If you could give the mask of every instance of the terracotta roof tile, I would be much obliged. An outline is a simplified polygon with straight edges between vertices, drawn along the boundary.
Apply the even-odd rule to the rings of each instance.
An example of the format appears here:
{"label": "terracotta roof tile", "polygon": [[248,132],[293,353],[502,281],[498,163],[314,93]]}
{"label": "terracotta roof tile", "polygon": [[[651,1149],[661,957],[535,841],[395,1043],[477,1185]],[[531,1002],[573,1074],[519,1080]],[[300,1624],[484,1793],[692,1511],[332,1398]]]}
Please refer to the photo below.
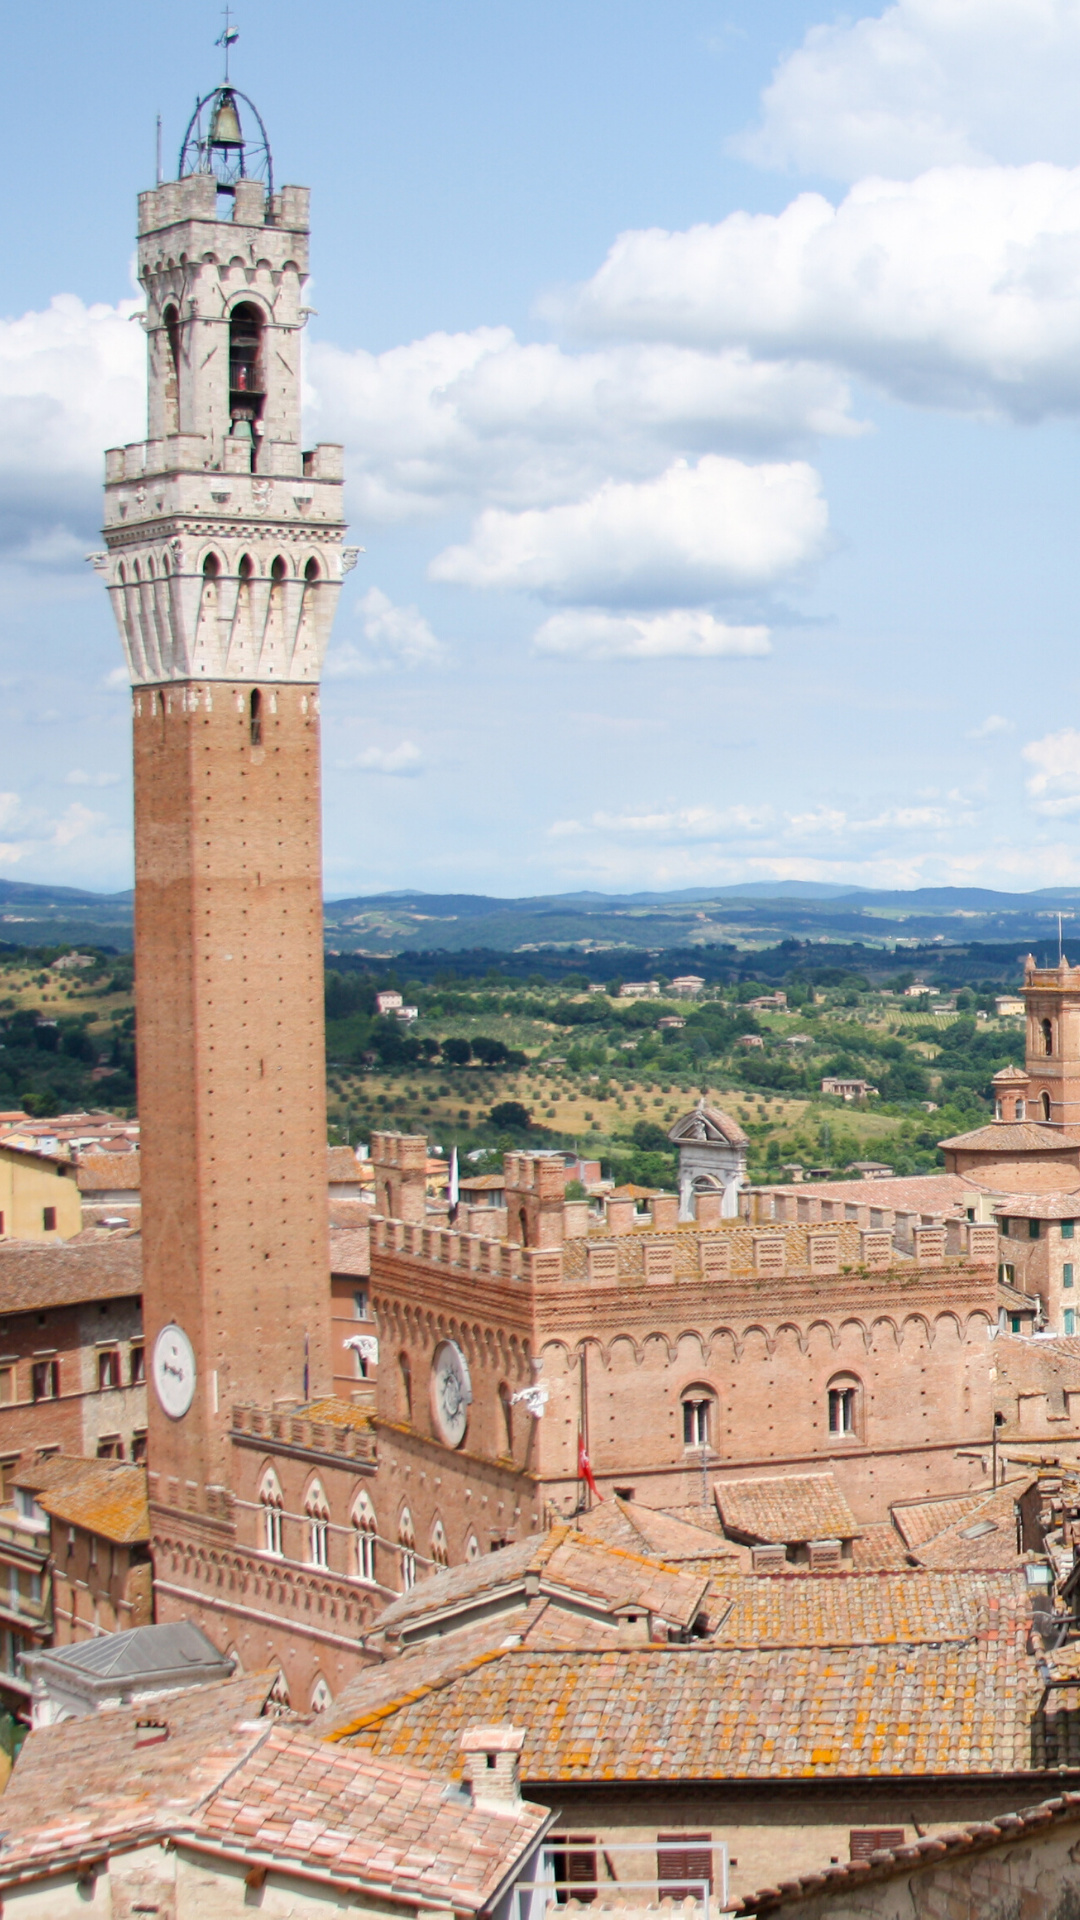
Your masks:
{"label": "terracotta roof tile", "polygon": [[85,1195],[96,1191],[121,1190],[139,1192],[141,1185],[141,1156],[137,1151],[121,1154],[86,1154],[77,1163],[76,1178],[80,1193]]}
{"label": "terracotta roof tile", "polygon": [[958,1148],[1009,1153],[1041,1149],[1045,1151],[1066,1151],[1080,1145],[1080,1127],[1062,1127],[1036,1122],[993,1122],[970,1132],[941,1140],[938,1144],[945,1148]]}
{"label": "terracotta roof tile", "polygon": [[140,1295],[142,1290],[141,1237],[126,1233],[93,1243],[0,1244],[0,1314],[31,1311],[89,1301]]}
{"label": "terracotta roof tile", "polygon": [[825,1538],[851,1538],[860,1530],[831,1472],[714,1482],[714,1492],[720,1517],[727,1534],[762,1543],[796,1543]]}
{"label": "terracotta roof tile", "polygon": [[114,1461],[95,1461],[91,1471],[83,1471],[40,1492],[37,1499],[43,1509],[61,1522],[80,1527],[105,1539],[124,1544],[148,1541],[149,1533],[146,1469],[142,1466]]}
{"label": "terracotta roof tile", "polygon": [[1029,1616],[1030,1608],[1023,1574],[930,1572],[908,1567],[904,1571],[868,1575],[846,1572],[819,1574],[805,1572],[739,1579],[720,1588],[715,1599],[728,1607],[714,1634],[714,1644],[749,1648],[806,1646],[911,1645],[959,1641]]}
{"label": "terracotta roof tile", "polygon": [[[1008,1618],[1000,1630],[961,1642],[742,1650],[698,1646],[554,1653],[516,1647],[476,1658],[452,1679],[432,1680],[396,1705],[386,1700],[386,1678],[364,1675],[342,1694],[334,1737],[377,1754],[456,1772],[459,1734],[468,1725],[509,1722],[526,1728],[522,1775],[532,1782],[816,1778],[1013,1772],[1080,1763],[1080,1713],[1075,1702],[1041,1711],[1042,1683],[1026,1652],[1027,1622]],[[405,1660],[392,1663],[401,1683],[417,1670]],[[378,1712],[366,1711],[377,1687],[381,1696]]]}
{"label": "terracotta roof tile", "polygon": [[1042,1194],[1011,1194],[996,1201],[993,1208],[994,1213],[1000,1217],[1012,1216],[1052,1220],[1080,1218],[1080,1191],[1075,1189],[1064,1193]]}
{"label": "terracotta roof tile", "polygon": [[651,1508],[636,1502],[620,1500],[614,1496],[596,1505],[589,1513],[579,1516],[575,1523],[580,1533],[591,1539],[645,1553],[674,1565],[690,1562],[697,1564],[718,1559],[729,1561],[735,1566],[743,1564],[747,1557],[744,1551],[725,1541],[716,1528],[705,1523],[695,1524],[667,1510]]}

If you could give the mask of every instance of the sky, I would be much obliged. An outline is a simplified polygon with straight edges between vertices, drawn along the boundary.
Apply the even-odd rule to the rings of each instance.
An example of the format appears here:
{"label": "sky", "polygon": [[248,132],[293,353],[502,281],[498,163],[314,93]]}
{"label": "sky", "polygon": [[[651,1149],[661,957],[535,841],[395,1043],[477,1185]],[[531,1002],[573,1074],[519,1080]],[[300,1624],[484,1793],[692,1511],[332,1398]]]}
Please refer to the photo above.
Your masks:
{"label": "sky", "polygon": [[[345,442],[350,538],[365,549],[344,590],[323,683],[325,880],[330,897],[400,888],[521,895],[586,888],[618,892],[777,879],[1030,888],[1080,882],[1080,546],[1080,0],[911,0],[840,11],[806,0],[285,0],[238,0],[233,76],[267,122],[278,179],[313,187],[305,435]],[[195,98],[219,80],[215,3],[44,0],[6,15],[0,166],[6,185],[0,324],[0,878],[110,889],[131,885],[130,697],[104,588],[83,557],[98,544],[103,448],[144,435],[144,341],[133,274],[135,194],[153,183],[156,114],[170,172]]]}

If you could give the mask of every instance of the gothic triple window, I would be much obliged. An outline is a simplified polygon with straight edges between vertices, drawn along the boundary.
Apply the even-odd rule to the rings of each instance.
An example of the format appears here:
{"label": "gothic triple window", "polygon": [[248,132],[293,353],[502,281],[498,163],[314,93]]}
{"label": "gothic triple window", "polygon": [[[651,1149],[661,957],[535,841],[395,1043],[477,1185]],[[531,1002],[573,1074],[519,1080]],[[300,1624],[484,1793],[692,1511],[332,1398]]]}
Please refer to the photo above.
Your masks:
{"label": "gothic triple window", "polygon": [[277,1477],[272,1469],[267,1469],[260,1486],[259,1498],[262,1509],[263,1539],[263,1551],[280,1558],[283,1552],[283,1496]]}

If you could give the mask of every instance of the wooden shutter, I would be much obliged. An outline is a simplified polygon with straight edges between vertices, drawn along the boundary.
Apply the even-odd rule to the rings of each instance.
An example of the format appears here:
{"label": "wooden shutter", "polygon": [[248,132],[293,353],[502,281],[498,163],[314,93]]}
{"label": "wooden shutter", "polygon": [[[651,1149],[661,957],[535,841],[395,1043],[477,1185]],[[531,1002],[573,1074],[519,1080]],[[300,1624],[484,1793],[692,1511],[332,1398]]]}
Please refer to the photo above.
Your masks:
{"label": "wooden shutter", "polygon": [[903,1845],[905,1838],[905,1828],[889,1828],[885,1829],[863,1829],[849,1830],[849,1856],[852,1861],[868,1859],[871,1853],[880,1850],[893,1850]]}
{"label": "wooden shutter", "polygon": [[700,1897],[703,1881],[711,1893],[713,1882],[711,1833],[657,1833],[657,1872],[660,1898]]}

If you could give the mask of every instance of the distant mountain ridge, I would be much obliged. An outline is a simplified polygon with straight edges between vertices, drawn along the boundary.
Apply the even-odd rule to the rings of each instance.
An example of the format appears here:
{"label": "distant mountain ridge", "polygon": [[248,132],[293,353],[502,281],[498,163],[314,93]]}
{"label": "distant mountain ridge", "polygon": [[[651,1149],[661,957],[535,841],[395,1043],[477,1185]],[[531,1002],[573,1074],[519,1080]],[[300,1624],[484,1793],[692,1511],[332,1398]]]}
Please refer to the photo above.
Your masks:
{"label": "distant mountain ridge", "polygon": [[[394,954],[476,951],[523,955],[543,949],[581,949],[582,956],[625,950],[637,970],[665,951],[685,953],[705,945],[756,948],[791,940],[882,948],[900,943],[950,945],[1016,942],[1019,949],[1050,937],[1059,911],[1080,957],[1080,887],[1048,888],[1011,894],[973,886],[880,890],[801,881],[755,881],[720,887],[604,894],[593,890],[514,897],[399,889],[327,899],[325,906],[326,943],[331,952],[389,958]],[[98,893],[83,889],[4,879],[0,884],[0,942],[25,946],[77,942],[117,947],[131,947],[134,892]]]}

